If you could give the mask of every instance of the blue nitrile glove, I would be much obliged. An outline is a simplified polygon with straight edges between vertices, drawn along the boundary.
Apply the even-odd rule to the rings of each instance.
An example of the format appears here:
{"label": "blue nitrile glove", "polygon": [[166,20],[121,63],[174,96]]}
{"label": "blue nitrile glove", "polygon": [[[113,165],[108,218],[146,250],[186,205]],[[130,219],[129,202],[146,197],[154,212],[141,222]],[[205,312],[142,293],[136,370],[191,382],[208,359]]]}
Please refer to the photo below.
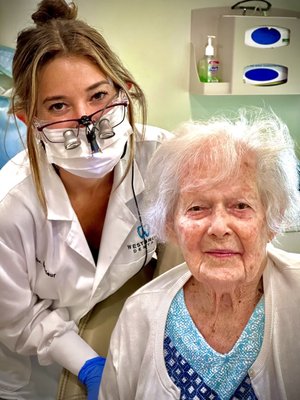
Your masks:
{"label": "blue nitrile glove", "polygon": [[94,358],[87,360],[83,366],[80,370],[78,376],[79,381],[84,384],[87,388],[87,400],[98,400],[99,389],[103,371],[106,359],[99,356]]}

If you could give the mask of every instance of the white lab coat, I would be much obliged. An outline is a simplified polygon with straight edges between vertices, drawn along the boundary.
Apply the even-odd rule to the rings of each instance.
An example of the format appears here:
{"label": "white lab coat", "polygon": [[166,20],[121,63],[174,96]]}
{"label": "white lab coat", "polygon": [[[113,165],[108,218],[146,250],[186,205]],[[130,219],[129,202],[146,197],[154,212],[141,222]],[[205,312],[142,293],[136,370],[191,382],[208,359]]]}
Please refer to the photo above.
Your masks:
{"label": "white lab coat", "polygon": [[[48,208],[48,214],[46,220],[41,208],[34,188],[25,153],[19,154],[0,171],[0,219],[1,223],[0,246],[0,398],[13,398],[9,393],[27,386],[30,379],[31,371],[29,355],[38,355],[39,364],[47,365],[55,361],[62,362],[64,366],[76,375],[84,362],[97,354],[77,335],[76,323],[98,302],[106,298],[120,287],[142,267],[145,256],[144,241],[138,234],[139,221],[131,184],[131,171],[119,187],[118,184],[125,171],[129,150],[114,169],[114,185],[110,198],[103,230],[98,260],[96,265],[76,215],[71,205],[63,184],[51,165],[44,164],[42,172],[42,176]],[[138,203],[143,193],[145,169],[150,157],[161,141],[172,136],[166,131],[152,127],[147,128],[144,142],[139,139],[136,144],[136,159],[134,163],[134,189]],[[151,236],[151,226],[147,240],[148,260],[150,260],[156,248],[156,240]],[[54,398],[43,393],[43,399]],[[18,400],[24,397],[18,394]]]}
{"label": "white lab coat", "polygon": [[[166,320],[170,305],[177,292],[181,289],[191,276],[188,266],[184,263],[177,267],[173,268],[146,285],[127,299],[116,326],[112,334],[109,352],[102,379],[100,389],[99,400],[147,400],[151,399],[168,400],[179,400],[180,392],[168,375],[164,360],[163,344]],[[258,400],[299,400],[300,386],[300,342],[298,336],[300,329],[300,255],[287,253],[270,245],[268,249],[268,263],[263,275],[265,303],[265,327],[262,348],[256,360],[248,372]]]}

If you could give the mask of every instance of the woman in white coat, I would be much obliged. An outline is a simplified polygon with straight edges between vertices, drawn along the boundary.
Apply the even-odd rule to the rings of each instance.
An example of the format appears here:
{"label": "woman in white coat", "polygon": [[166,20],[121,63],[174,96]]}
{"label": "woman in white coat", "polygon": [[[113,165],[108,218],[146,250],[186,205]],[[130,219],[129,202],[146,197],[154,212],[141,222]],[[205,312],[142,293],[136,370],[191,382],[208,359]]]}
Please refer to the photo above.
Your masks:
{"label": "woman in white coat", "polygon": [[169,400],[230,400],[237,399],[260,400],[298,400],[300,391],[300,346],[298,338],[300,327],[300,255],[277,249],[269,243],[277,232],[299,221],[300,200],[294,145],[286,126],[275,115],[258,111],[250,114],[242,113],[231,121],[223,118],[203,123],[187,123],[178,132],[178,137],[164,143],[158,148],[149,166],[148,218],[160,240],[169,240],[178,244],[186,261],[145,285],[127,300],[111,339],[110,349],[101,384],[99,400],[146,400],[150,399]]}
{"label": "woman in white coat", "polygon": [[1,222],[0,245],[0,399],[55,400],[58,378],[62,366],[76,375],[86,385],[89,400],[97,399],[105,354],[98,355],[77,333],[77,323],[95,305],[115,292],[149,262],[156,249],[156,241],[149,226],[145,226],[140,216],[139,203],[143,194],[145,169],[153,152],[170,134],[164,130],[135,123],[136,107],[140,106],[142,118],[146,113],[143,92],[97,31],[76,18],[77,10],[73,3],[69,5],[63,0],[43,0],[32,17],[35,24],[19,33],[13,64],[14,88],[11,111],[27,124],[27,148],[4,166],[0,174],[0,218]]}

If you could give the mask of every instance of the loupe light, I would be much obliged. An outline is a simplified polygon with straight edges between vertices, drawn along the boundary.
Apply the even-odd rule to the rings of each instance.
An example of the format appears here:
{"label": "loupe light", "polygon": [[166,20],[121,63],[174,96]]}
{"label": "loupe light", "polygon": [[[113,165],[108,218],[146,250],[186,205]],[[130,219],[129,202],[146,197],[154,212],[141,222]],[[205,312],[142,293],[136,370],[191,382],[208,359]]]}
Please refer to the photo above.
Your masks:
{"label": "loupe light", "polygon": [[104,118],[100,120],[98,124],[99,136],[101,139],[105,139],[113,137],[115,134],[109,120],[106,118]]}
{"label": "loupe light", "polygon": [[66,130],[63,134],[64,138],[64,146],[66,150],[70,150],[78,147],[81,143],[81,141],[78,136],[76,136],[73,130],[69,129],[70,130]]}

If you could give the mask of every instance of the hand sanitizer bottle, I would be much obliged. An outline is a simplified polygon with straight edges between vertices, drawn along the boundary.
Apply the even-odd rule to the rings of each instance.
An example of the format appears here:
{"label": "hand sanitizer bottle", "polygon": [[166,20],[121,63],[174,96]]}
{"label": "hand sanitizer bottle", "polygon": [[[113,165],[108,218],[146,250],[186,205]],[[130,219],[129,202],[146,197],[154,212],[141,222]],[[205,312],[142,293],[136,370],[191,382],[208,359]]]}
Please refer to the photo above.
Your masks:
{"label": "hand sanitizer bottle", "polygon": [[207,44],[205,48],[205,54],[203,58],[199,60],[198,66],[198,70],[199,78],[201,82],[205,82],[212,83],[221,81],[220,76],[220,63],[215,57],[215,52],[214,48],[212,44],[212,40],[215,36],[208,35],[207,38]]}

